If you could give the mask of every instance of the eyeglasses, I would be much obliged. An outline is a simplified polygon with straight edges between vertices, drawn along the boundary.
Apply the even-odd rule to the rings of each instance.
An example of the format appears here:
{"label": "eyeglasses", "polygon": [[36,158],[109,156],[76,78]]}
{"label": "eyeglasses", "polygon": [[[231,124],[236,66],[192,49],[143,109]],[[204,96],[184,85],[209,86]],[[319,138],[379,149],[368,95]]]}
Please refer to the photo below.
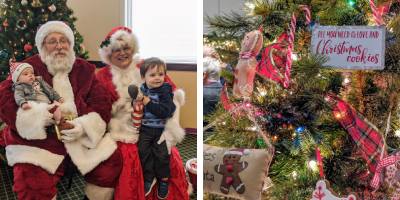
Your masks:
{"label": "eyeglasses", "polygon": [[61,39],[57,41],[56,39],[51,39],[53,40],[45,41],[45,45],[46,44],[52,47],[56,47],[58,44],[63,47],[67,46],[68,43],[69,45],[69,41],[66,39]]}
{"label": "eyeglasses", "polygon": [[112,50],[112,53],[114,53],[118,54],[123,52],[126,53],[131,53],[132,48],[128,46],[126,47],[115,49]]}

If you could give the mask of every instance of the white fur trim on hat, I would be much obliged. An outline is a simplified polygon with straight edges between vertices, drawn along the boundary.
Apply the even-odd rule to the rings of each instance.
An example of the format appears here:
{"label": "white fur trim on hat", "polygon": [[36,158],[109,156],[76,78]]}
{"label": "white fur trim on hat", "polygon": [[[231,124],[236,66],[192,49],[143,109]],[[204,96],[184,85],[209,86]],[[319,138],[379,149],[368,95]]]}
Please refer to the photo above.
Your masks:
{"label": "white fur trim on hat", "polygon": [[73,48],[74,46],[74,35],[72,30],[65,22],[59,21],[48,21],[40,27],[36,34],[35,39],[35,43],[39,52],[41,55],[43,42],[47,35],[51,33],[55,33],[55,32],[63,34],[66,36],[70,43],[70,47]]}
{"label": "white fur trim on hat", "polygon": [[31,68],[33,71],[33,67],[30,64],[26,63],[22,63],[18,65],[15,70],[12,74],[12,80],[15,84],[16,83],[22,71],[26,69],[27,68]]}
{"label": "white fur trim on hat", "polygon": [[227,151],[223,154],[226,155],[237,155],[244,156],[242,155],[247,155],[251,152],[247,149],[232,149]]}
{"label": "white fur trim on hat", "polygon": [[135,55],[139,50],[139,46],[137,37],[132,33],[130,33],[124,30],[119,30],[112,34],[111,36],[109,40],[110,40],[110,44],[106,46],[99,48],[99,55],[102,61],[107,64],[111,65],[110,57],[113,49],[121,48],[123,45],[128,44],[133,50],[133,55]]}

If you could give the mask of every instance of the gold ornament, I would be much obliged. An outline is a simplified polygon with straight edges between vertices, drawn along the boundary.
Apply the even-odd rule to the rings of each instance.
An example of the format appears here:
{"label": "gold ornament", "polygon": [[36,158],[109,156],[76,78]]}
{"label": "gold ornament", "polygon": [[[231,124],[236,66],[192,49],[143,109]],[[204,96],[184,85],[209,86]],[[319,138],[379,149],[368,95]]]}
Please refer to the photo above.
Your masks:
{"label": "gold ornament", "polygon": [[33,6],[31,7],[36,7],[34,8],[41,7],[42,6],[42,2],[41,4],[40,0],[33,0],[31,5]]}
{"label": "gold ornament", "polygon": [[5,22],[4,20],[2,25],[6,28],[9,26],[8,20],[6,18]]}
{"label": "gold ornament", "polygon": [[56,11],[56,7],[53,3],[52,5],[47,8],[52,12],[55,12]]}
{"label": "gold ornament", "polygon": [[[77,119],[77,115],[76,115],[72,113],[68,112],[69,113],[64,113],[63,115],[65,120],[67,121],[71,121],[75,119],[76,117]],[[57,138],[60,140],[61,140],[61,131],[59,125],[55,124],[54,126]]]}
{"label": "gold ornament", "polygon": [[21,5],[25,6],[26,5],[28,4],[28,1],[26,0],[21,0]]}

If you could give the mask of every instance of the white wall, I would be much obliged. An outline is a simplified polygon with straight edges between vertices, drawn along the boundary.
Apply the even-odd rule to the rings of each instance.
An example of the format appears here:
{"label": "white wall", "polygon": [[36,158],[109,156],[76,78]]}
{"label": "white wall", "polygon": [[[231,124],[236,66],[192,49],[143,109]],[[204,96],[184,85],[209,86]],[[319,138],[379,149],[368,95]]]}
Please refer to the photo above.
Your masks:
{"label": "white wall", "polygon": [[[203,16],[205,20],[205,16],[219,16],[224,14],[224,13],[228,14],[232,11],[234,11],[238,13],[244,13],[243,9],[245,1],[246,0],[203,0]],[[203,33],[207,33],[208,29],[208,24],[207,26],[206,21],[204,21],[203,26]]]}
{"label": "white wall", "polygon": [[75,23],[77,29],[81,35],[83,35],[84,40],[83,44],[89,52],[89,60],[100,60],[98,54],[98,50],[101,42],[112,28],[117,26],[124,25],[123,19],[124,15],[124,0],[68,0],[67,4],[74,12],[74,16],[78,19]]}
{"label": "white wall", "polygon": [[[111,29],[117,26],[124,26],[124,0],[68,0],[68,5],[74,12],[74,16],[78,19],[75,23],[76,27],[80,34],[82,34],[84,39],[84,45],[89,52],[89,60],[101,61],[98,55],[98,49],[100,44]],[[186,93],[186,104],[182,107],[181,114],[181,125],[185,128],[196,128],[196,110],[197,106],[196,89],[196,72],[194,71],[187,72],[175,71],[167,72],[172,78],[179,88],[183,88]]]}

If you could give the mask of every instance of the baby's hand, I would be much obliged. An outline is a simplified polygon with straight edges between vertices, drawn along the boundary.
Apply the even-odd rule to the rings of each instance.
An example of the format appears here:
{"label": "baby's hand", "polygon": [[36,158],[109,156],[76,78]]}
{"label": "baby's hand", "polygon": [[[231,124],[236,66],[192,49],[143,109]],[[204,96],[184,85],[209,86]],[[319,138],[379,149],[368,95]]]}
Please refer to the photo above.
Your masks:
{"label": "baby's hand", "polygon": [[31,106],[27,103],[23,103],[21,107],[22,107],[23,110],[27,110],[31,108]]}
{"label": "baby's hand", "polygon": [[57,101],[60,103],[64,103],[64,99],[62,97]]}

